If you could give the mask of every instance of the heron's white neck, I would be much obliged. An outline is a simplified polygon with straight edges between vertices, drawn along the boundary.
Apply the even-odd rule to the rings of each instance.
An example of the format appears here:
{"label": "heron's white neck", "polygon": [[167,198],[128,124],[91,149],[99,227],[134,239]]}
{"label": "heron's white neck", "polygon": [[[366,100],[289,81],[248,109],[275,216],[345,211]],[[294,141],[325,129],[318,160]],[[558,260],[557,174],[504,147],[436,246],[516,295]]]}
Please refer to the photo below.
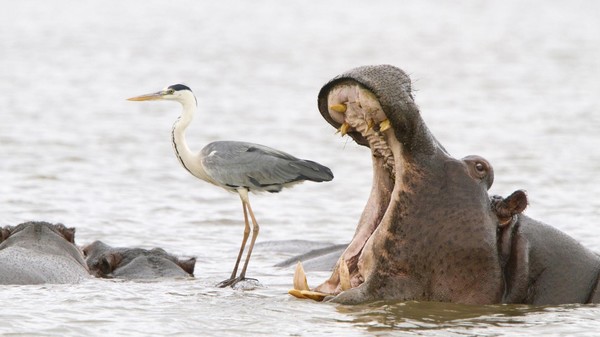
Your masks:
{"label": "heron's white neck", "polygon": [[190,149],[187,144],[185,137],[185,131],[190,124],[196,112],[196,101],[193,94],[189,93],[190,97],[179,101],[182,105],[183,108],[181,116],[175,121],[172,131],[172,143],[177,158],[184,168],[193,175],[203,180],[210,181],[202,166],[200,160]]}

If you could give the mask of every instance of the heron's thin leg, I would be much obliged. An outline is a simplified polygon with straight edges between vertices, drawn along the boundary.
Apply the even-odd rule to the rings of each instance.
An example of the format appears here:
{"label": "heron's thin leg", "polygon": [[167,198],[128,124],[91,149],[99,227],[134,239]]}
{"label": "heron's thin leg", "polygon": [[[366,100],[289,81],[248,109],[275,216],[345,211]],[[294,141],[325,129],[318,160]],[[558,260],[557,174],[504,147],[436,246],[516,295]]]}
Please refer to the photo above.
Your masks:
{"label": "heron's thin leg", "polygon": [[231,279],[235,279],[240,261],[244,251],[250,231],[250,227],[248,219],[247,205],[243,198],[242,198],[240,194],[242,201],[243,212],[244,216],[245,227],[244,231],[243,238],[238,255],[234,268],[232,272]]}
{"label": "heron's thin leg", "polygon": [[259,232],[259,226],[256,220],[251,207],[247,193],[244,195],[245,199],[245,203],[253,223],[252,237],[247,255],[245,262],[239,277],[240,279],[244,279],[247,268],[252,252],[255,242]]}
{"label": "heron's thin leg", "polygon": [[216,287],[226,287],[237,283],[238,279],[236,279],[237,270],[246,245],[247,241],[250,231],[250,227],[248,218],[247,205],[246,201],[247,199],[247,190],[240,190],[239,193],[242,202],[242,206],[244,215],[244,220],[245,226],[243,238],[238,255],[235,265],[230,278],[219,283]]}

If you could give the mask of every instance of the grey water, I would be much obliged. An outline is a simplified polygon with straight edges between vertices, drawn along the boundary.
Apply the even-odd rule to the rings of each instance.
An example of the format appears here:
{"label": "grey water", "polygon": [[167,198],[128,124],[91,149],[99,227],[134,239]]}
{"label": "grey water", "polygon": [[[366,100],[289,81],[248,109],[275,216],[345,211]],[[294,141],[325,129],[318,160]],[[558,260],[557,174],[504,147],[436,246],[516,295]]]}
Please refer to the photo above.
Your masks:
{"label": "grey water", "polygon": [[[252,205],[261,226],[258,242],[298,239],[337,243],[349,242],[371,187],[371,164],[368,150],[339,135],[320,117],[315,97],[323,84],[337,74],[359,65],[389,63],[402,68],[413,78],[416,99],[427,125],[455,158],[478,153],[493,164],[496,178],[490,193],[506,195],[517,189],[527,189],[530,205],[526,213],[558,228],[599,252],[600,177],[600,1],[573,0],[410,2],[386,0],[274,1],[104,1],[37,0],[5,2],[0,13],[0,225],[14,225],[27,220],[44,220],[76,227],[79,245],[100,239],[114,246],[162,247],[181,256],[197,256],[196,279],[153,282],[123,282],[95,280],[76,285],[0,286],[0,335],[172,336],[387,336],[595,336],[600,328],[600,308],[592,304],[543,307],[513,306],[469,306],[448,304],[379,302],[360,306],[344,306],[297,300],[286,294],[292,283],[293,270],[272,267],[290,256],[289,251],[257,247],[247,275],[258,278],[263,286],[249,291],[214,288],[215,284],[229,275],[244,231],[240,198],[195,179],[180,167],[172,152],[169,131],[181,108],[173,102],[137,104],[124,99],[182,82],[194,89],[201,110],[187,133],[188,142],[195,151],[211,140],[243,140],[265,144],[329,166],[336,176],[330,183],[300,185],[279,194],[251,195]],[[325,280],[327,273],[308,273],[308,282],[313,286]]]}

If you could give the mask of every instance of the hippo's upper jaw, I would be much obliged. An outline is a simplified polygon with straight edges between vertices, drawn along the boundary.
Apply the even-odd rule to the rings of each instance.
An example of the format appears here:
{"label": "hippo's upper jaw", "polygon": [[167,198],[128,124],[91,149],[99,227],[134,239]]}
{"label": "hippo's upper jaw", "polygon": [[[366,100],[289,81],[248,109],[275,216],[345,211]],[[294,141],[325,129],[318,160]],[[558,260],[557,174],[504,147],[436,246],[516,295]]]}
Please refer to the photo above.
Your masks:
{"label": "hippo's upper jaw", "polygon": [[[458,295],[472,303],[486,302],[488,298],[479,298],[483,292],[497,298],[501,295],[502,287],[496,248],[496,217],[491,213],[487,190],[493,182],[493,169],[483,158],[472,156],[459,160],[452,158],[431,134],[421,118],[411,93],[410,78],[401,70],[391,66],[368,66],[354,69],[333,79],[320,90],[318,101],[320,111],[324,118],[343,134],[348,134],[358,143],[371,149],[373,165],[373,185],[369,199],[358,224],[353,240],[340,258],[330,279],[314,289],[315,292],[336,296],[335,301],[351,303],[380,299],[417,300],[453,300]],[[480,277],[484,272],[491,281],[482,290],[476,277]],[[477,261],[471,261],[473,250],[477,251]],[[453,266],[462,264],[463,268],[454,271]],[[455,282],[462,282],[463,286],[452,287]],[[490,263],[499,268],[488,268]]]}

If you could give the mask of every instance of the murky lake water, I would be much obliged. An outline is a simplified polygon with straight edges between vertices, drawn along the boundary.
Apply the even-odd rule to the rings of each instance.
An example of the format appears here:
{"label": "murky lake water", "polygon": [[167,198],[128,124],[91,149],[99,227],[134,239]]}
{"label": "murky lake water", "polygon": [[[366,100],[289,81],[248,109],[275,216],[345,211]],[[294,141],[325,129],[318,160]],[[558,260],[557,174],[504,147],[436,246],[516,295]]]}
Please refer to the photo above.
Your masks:
{"label": "murky lake water", "polygon": [[[115,246],[162,247],[177,254],[198,257],[195,280],[142,283],[93,280],[78,285],[0,286],[0,333],[10,335],[118,335],[311,336],[322,335],[525,336],[596,335],[600,325],[600,307],[585,304],[538,308],[523,306],[470,306],[424,303],[380,303],[350,307],[296,300],[285,293],[291,286],[292,270],[272,268],[290,254],[257,247],[248,275],[259,278],[265,287],[250,291],[219,289],[212,286],[229,275],[243,231],[239,198],[197,180],[180,168],[171,150],[170,129],[181,108],[175,103],[133,103],[124,99],[183,81],[195,90],[201,111],[188,132],[190,147],[198,150],[210,140],[246,140],[273,146],[330,166],[337,177],[330,183],[301,185],[277,195],[250,196],[262,229],[258,241],[301,239],[342,243],[349,241],[370,190],[371,166],[367,150],[337,136],[316,110],[316,96],[321,86],[332,77],[358,65],[390,63],[411,73],[422,114],[434,134],[456,158],[476,153],[489,159],[497,173],[492,192],[505,195],[520,187],[529,191],[529,215],[556,226],[591,248],[600,248],[600,177],[600,1],[462,1],[445,3],[422,1],[406,4],[396,1],[221,1],[15,1],[0,11],[0,225],[14,225],[30,219],[57,222],[76,227],[79,244],[99,239]],[[328,273],[309,273],[309,283],[316,286]]]}

